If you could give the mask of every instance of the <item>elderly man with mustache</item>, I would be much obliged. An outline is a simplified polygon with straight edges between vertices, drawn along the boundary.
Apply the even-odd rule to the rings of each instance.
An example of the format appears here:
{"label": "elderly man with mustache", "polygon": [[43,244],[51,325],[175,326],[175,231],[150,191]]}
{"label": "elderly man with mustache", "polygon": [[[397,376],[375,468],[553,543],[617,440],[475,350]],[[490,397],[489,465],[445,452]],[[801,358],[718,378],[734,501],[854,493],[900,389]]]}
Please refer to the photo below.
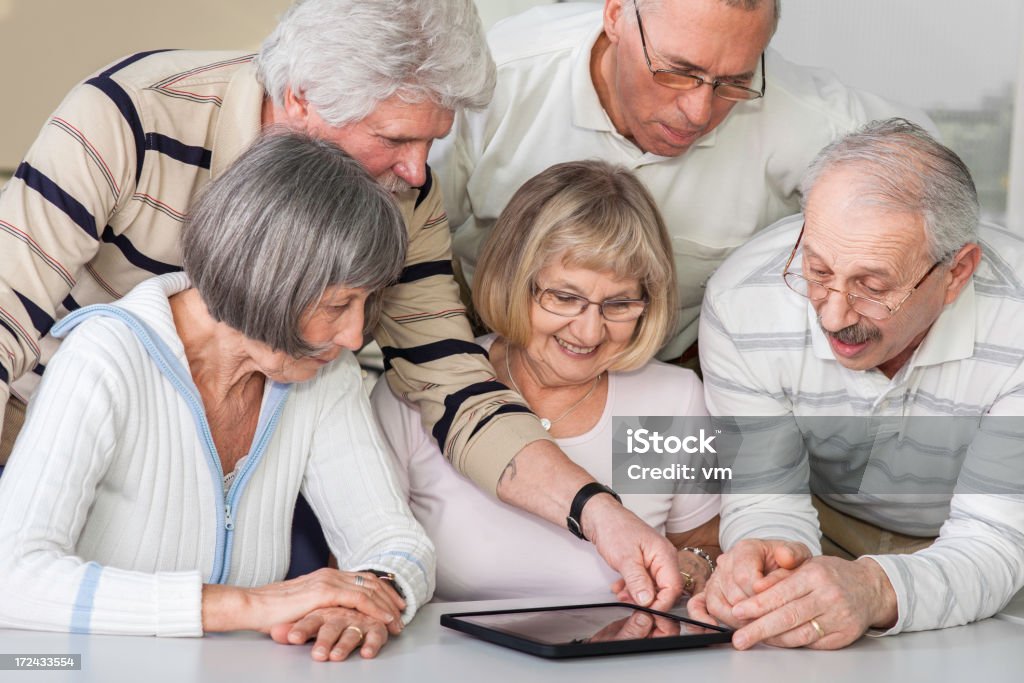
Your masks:
{"label": "elderly man with mustache", "polygon": [[722,547],[727,549],[705,591],[689,602],[691,616],[716,619],[738,628],[732,644],[743,650],[759,642],[788,647],[841,648],[873,629],[880,634],[954,626],[985,618],[1000,610],[1024,584],[1024,404],[1024,239],[1000,228],[980,224],[976,190],[964,162],[918,127],[900,118],[874,122],[824,148],[803,179],[804,213],[768,229],[733,255],[710,281],[701,315],[700,346],[708,409],[743,435],[734,460],[736,475],[722,505]]}

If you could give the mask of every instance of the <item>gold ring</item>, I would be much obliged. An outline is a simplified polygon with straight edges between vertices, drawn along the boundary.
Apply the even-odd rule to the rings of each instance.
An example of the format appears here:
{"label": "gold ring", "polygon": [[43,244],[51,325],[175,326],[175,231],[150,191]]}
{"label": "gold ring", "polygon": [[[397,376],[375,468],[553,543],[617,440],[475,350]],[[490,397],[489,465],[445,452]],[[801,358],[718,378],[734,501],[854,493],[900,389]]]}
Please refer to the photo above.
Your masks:
{"label": "gold ring", "polygon": [[826,633],[816,619],[811,619],[809,623],[816,632],[819,639],[825,637]]}
{"label": "gold ring", "polygon": [[348,625],[343,631],[353,630],[357,632],[359,636],[359,641],[362,641],[365,635],[363,631],[358,626],[352,625]]}
{"label": "gold ring", "polygon": [[683,588],[683,590],[690,593],[695,586],[695,581],[692,575],[682,570],[679,570],[681,575],[685,578],[685,582]]}

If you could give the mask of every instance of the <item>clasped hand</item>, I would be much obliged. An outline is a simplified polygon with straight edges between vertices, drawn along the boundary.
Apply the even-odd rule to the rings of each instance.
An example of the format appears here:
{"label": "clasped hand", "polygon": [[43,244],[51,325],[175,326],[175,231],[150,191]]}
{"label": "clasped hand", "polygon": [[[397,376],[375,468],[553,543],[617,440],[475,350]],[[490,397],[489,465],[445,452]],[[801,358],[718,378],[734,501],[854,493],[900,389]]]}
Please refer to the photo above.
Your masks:
{"label": "clasped hand", "polygon": [[325,568],[297,578],[252,588],[206,584],[203,591],[203,622],[205,631],[254,630],[269,633],[277,643],[302,644],[315,637],[311,656],[318,661],[341,661],[357,648],[364,658],[374,657],[390,636],[402,631],[401,616],[406,604],[389,583],[368,572],[349,572]]}
{"label": "clasped hand", "polygon": [[744,540],[720,557],[718,567],[703,592],[691,598],[687,606],[691,618],[710,623],[721,622],[737,630],[732,641],[736,649],[747,649],[760,642],[781,647],[808,647],[814,649],[839,649],[855,641],[871,627],[890,627],[897,619],[896,595],[880,566],[868,557],[850,561],[834,557],[812,556],[806,546],[800,543],[775,540]]}

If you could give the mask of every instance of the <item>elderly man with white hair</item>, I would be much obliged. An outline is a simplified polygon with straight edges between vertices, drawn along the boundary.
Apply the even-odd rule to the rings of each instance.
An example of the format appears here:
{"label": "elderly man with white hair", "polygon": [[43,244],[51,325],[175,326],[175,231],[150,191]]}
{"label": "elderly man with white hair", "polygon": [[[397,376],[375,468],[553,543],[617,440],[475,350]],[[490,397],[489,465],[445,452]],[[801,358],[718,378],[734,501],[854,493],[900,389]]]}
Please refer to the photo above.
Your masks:
{"label": "elderly man with white hair", "polygon": [[731,256],[710,282],[701,317],[701,357],[709,411],[738,423],[743,439],[734,460],[737,482],[723,499],[722,544],[727,550],[705,591],[689,603],[691,615],[716,618],[738,628],[732,643],[743,650],[760,641],[787,647],[840,648],[872,629],[887,634],[959,625],[994,615],[1024,584],[1024,428],[1024,344],[1020,333],[1024,312],[1024,239],[1001,228],[979,224],[977,195],[969,171],[957,155],[906,120],[876,121],[822,149],[804,177],[804,213],[767,230]]}
{"label": "elderly man with white hair", "polygon": [[0,408],[6,404],[0,453],[2,465],[24,418],[24,409],[58,343],[49,332],[55,323],[81,306],[117,300],[146,278],[180,270],[180,227],[195,197],[270,125],[281,125],[333,141],[360,163],[397,198],[410,236],[407,258],[398,282],[382,294],[382,314],[373,334],[384,352],[387,379],[397,394],[419,406],[425,425],[453,465],[485,490],[586,537],[624,578],[636,601],[666,608],[682,592],[673,546],[629,512],[562,453],[516,393],[496,381],[485,351],[475,344],[453,279],[448,225],[439,187],[425,161],[432,141],[447,134],[457,111],[485,107],[494,89],[494,70],[472,0],[300,0],[285,14],[257,55],[234,52],[160,51],[138,53],[106,67],[72,90],[48,121],[0,197]]}

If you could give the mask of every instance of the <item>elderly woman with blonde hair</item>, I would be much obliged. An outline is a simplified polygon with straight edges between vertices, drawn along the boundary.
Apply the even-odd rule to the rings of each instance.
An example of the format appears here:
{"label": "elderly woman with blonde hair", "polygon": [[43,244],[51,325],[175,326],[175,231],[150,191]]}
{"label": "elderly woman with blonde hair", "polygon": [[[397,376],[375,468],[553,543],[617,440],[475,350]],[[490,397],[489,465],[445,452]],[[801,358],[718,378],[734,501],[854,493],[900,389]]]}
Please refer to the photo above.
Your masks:
{"label": "elderly woman with blonde hair", "polygon": [[[671,329],[676,309],[675,279],[670,240],[653,200],[638,180],[627,171],[596,160],[555,165],[526,182],[507,205],[481,255],[475,278],[474,302],[481,319],[495,333],[477,339],[489,355],[499,381],[519,392],[558,444],[575,461],[605,486],[612,482],[612,415],[667,415],[706,416],[701,383],[693,372],[651,360]],[[370,400],[398,462],[399,476],[413,511],[439,549],[437,597],[451,601],[539,595],[566,596],[604,592],[617,578],[590,544],[578,542],[562,529],[488,497],[455,472],[421,426],[417,412],[379,383]],[[714,493],[621,495],[623,504],[677,545],[679,568],[691,593],[700,589],[713,570],[718,541],[718,497]]]}

